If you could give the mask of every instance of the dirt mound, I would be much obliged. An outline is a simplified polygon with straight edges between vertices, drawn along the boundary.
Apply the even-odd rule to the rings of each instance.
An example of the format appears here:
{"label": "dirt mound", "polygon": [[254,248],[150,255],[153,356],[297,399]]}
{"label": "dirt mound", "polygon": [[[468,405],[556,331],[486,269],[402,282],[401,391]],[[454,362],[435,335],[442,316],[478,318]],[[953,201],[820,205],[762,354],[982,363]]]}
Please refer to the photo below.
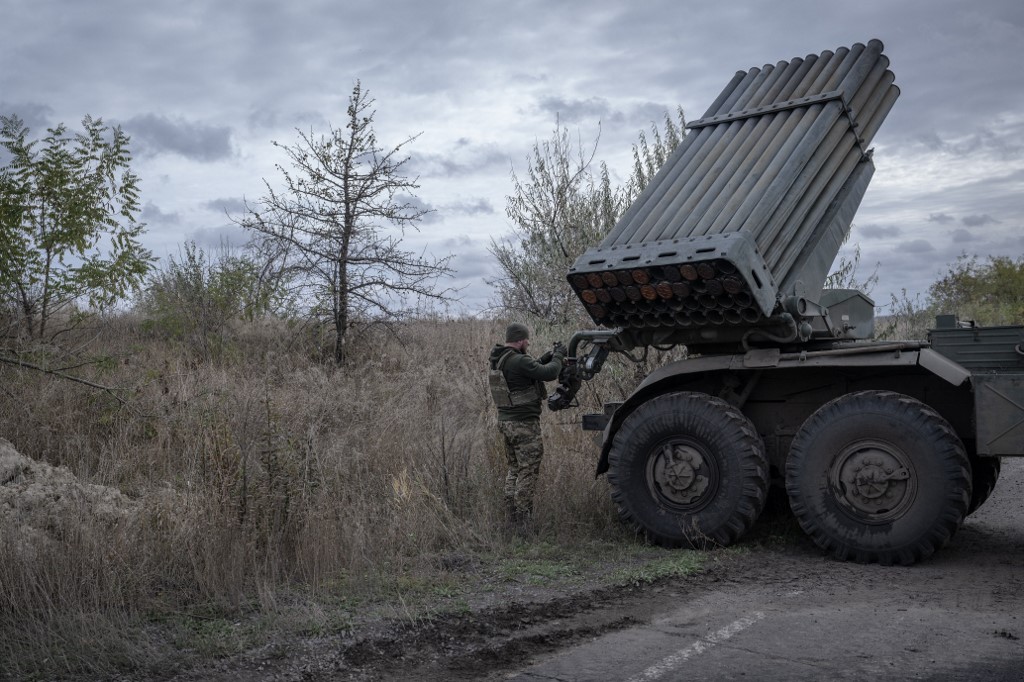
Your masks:
{"label": "dirt mound", "polygon": [[85,528],[91,528],[102,532],[124,525],[136,516],[140,505],[113,488],[82,482],[64,467],[57,467],[31,459],[17,452],[9,441],[0,438],[0,532],[14,542],[14,546],[24,549],[43,543],[53,543],[65,539],[68,533]]}

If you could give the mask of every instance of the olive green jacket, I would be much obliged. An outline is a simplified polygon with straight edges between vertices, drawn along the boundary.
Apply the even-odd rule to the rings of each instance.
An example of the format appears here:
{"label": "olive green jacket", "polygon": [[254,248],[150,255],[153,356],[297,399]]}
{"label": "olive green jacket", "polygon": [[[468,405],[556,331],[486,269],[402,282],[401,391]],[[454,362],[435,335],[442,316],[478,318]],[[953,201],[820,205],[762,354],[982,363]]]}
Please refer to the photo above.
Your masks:
{"label": "olive green jacket", "polygon": [[513,353],[505,362],[502,369],[510,392],[522,391],[533,387],[537,393],[536,400],[527,404],[508,407],[498,407],[498,421],[528,421],[540,418],[545,391],[544,382],[557,379],[561,371],[563,355],[554,353],[550,362],[542,363],[527,354],[497,343],[492,349],[489,358],[490,369],[495,369],[499,361],[506,351]]}

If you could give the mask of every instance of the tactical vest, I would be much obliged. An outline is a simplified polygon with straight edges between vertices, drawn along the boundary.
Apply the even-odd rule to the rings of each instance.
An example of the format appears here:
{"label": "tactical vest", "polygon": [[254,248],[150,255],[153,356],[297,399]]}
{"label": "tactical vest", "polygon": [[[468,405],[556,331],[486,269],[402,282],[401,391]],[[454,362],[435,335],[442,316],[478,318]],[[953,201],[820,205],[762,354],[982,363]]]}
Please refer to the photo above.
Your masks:
{"label": "tactical vest", "polygon": [[498,407],[515,407],[533,403],[543,397],[543,384],[531,386],[531,387],[514,391],[510,391],[504,372],[504,367],[507,361],[514,353],[514,349],[509,348],[501,355],[493,368],[489,372],[489,384],[493,400]]}

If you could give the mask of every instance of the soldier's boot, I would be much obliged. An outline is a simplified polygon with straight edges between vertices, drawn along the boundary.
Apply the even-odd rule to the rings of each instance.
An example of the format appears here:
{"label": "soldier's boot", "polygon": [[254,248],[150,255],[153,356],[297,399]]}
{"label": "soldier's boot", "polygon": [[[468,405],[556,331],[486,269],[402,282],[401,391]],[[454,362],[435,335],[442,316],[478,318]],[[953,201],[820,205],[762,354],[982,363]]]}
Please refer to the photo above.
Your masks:
{"label": "soldier's boot", "polygon": [[515,502],[513,497],[505,497],[505,527],[510,535],[516,535],[518,525],[517,520],[518,514],[516,508]]}
{"label": "soldier's boot", "polygon": [[523,538],[529,537],[532,533],[533,526],[531,522],[532,510],[528,508],[517,507],[515,511],[513,527],[515,532],[518,537]]}

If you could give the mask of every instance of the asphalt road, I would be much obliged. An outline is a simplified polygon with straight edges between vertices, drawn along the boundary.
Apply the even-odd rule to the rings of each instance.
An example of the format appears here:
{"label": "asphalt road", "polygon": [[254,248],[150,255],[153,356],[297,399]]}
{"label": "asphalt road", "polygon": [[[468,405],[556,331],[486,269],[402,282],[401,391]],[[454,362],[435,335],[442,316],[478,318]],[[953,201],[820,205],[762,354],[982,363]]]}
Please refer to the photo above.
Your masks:
{"label": "asphalt road", "polygon": [[668,587],[662,604],[651,610],[650,619],[637,626],[610,632],[576,646],[546,654],[521,671],[496,673],[490,679],[583,681],[588,680],[623,680],[645,682],[660,680],[955,680],[997,682],[1024,679],[1024,459],[1006,459],[998,485],[989,501],[967,520],[950,544],[922,564],[910,567],[886,567],[845,563],[826,558],[811,545],[753,552],[731,566],[719,580],[693,589]]}

